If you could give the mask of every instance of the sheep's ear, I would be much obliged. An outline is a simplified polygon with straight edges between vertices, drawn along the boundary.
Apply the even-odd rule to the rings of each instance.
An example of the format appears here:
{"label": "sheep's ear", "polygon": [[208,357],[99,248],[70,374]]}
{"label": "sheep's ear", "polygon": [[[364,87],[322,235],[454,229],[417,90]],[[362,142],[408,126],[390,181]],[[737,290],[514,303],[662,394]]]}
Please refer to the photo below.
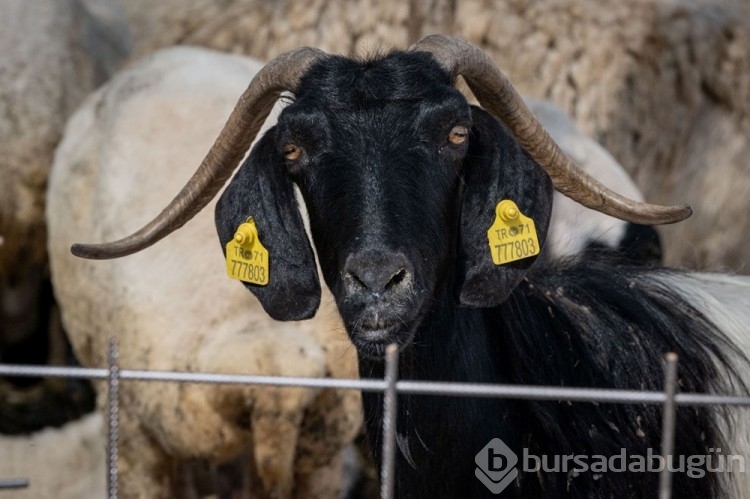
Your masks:
{"label": "sheep's ear", "polygon": [[522,214],[532,219],[535,223],[540,249],[546,239],[552,204],[552,184],[547,174],[521,147],[503,124],[483,110],[473,106],[472,110],[473,120],[469,148],[464,164],[464,181],[460,220],[457,274],[459,299],[462,306],[479,307],[494,306],[504,301],[523,278],[538,256],[534,256],[501,265],[494,265],[487,232],[495,220],[497,204],[502,200],[508,199],[516,203]]}
{"label": "sheep's ear", "polygon": [[270,129],[253,149],[250,155],[238,171],[222,195],[216,206],[215,221],[222,248],[233,238],[238,227],[250,216],[255,220],[260,242],[269,252],[269,282],[264,286],[247,283],[243,283],[260,301],[264,309],[272,318],[283,321],[308,319],[314,316],[320,302],[321,290],[312,249],[304,228],[303,221],[298,209],[292,182],[287,175],[283,158],[275,143],[275,129]]}

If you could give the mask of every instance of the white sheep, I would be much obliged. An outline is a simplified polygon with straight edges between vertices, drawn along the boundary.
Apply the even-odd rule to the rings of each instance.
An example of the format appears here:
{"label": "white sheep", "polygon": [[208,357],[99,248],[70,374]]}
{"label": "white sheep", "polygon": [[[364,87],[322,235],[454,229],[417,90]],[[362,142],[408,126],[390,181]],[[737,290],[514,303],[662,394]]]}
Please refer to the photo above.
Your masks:
{"label": "white sheep", "polygon": [[[121,368],[324,377],[356,376],[354,356],[329,299],[315,319],[301,323],[278,323],[270,320],[241,284],[227,278],[209,209],[178,234],[141,255],[103,264],[73,257],[69,250],[71,241],[101,239],[131,229],[153,215],[164,196],[176,191],[208,148],[242,90],[262,64],[251,60],[192,48],[177,48],[160,51],[126,69],[84,103],[71,119],[55,158],[48,194],[49,249],[55,292],[61,306],[63,322],[81,362],[89,366],[103,366],[109,334],[119,339]],[[353,440],[361,424],[359,393],[351,391],[164,383],[130,382],[122,384],[120,468],[122,497],[175,497],[177,484],[173,471],[176,460],[195,458],[225,461],[249,446],[265,493],[278,497],[336,497],[339,488],[342,450]]]}
{"label": "white sheep", "polygon": [[15,499],[65,499],[98,498],[105,496],[106,461],[103,442],[103,422],[100,414],[91,414],[81,419],[68,423],[60,428],[51,428],[26,436],[0,436],[0,479],[23,478],[29,481],[28,488],[2,493],[2,497],[11,497]]}

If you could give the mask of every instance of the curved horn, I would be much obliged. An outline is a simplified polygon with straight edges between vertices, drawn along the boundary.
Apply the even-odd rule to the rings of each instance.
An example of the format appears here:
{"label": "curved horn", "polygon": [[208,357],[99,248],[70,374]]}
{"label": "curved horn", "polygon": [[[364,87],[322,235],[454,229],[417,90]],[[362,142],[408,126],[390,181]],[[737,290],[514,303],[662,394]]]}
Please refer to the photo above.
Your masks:
{"label": "curved horn", "polygon": [[157,242],[186,223],[208,204],[226,182],[251,144],[282,91],[295,91],[301,77],[313,64],[326,56],[325,52],[316,49],[305,47],[285,53],[272,60],[258,72],[242,95],[216,140],[197,170],[179,193],[158,216],[142,228],[131,235],[117,241],[101,244],[74,244],[70,250],[76,256],[93,259],[112,259],[135,253]]}
{"label": "curved horn", "polygon": [[692,214],[691,206],[663,206],[639,202],[626,198],[607,188],[572,162],[550,137],[528,108],[505,75],[484,51],[465,40],[443,35],[430,35],[412,46],[409,50],[429,52],[455,78],[462,75],[481,105],[504,122],[531,157],[541,165],[551,178],[556,189],[566,196],[587,207],[628,222],[650,225],[674,223],[684,220]]}

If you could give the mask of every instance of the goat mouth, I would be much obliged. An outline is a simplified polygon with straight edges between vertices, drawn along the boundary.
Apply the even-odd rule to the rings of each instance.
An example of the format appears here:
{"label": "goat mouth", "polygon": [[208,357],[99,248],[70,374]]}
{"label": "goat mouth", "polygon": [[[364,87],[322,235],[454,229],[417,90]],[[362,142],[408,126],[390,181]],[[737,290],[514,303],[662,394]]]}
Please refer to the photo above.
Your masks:
{"label": "goat mouth", "polygon": [[350,330],[350,337],[357,351],[360,355],[373,360],[382,360],[385,354],[386,347],[391,344],[395,344],[400,348],[408,345],[413,337],[413,333],[412,329],[399,322],[394,324],[378,324],[377,327],[367,327],[375,324],[362,325],[355,327]]}
{"label": "goat mouth", "polygon": [[386,347],[391,344],[396,344],[401,350],[410,345],[422,321],[426,308],[423,300],[413,299],[399,303],[384,303],[366,304],[358,303],[354,300],[343,300],[339,308],[349,337],[359,356],[371,360],[383,360]]}

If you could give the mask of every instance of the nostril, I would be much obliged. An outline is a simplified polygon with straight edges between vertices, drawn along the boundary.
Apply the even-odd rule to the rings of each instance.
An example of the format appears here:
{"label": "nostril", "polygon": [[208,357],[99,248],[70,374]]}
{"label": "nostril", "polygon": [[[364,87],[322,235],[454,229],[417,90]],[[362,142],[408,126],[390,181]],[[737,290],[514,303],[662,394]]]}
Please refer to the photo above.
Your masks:
{"label": "nostril", "polygon": [[408,274],[407,269],[401,268],[393,275],[385,286],[385,290],[388,290],[392,288],[397,286],[403,282],[404,282]]}
{"label": "nostril", "polygon": [[356,274],[352,272],[348,272],[346,275],[353,284],[358,287],[364,289],[368,289],[368,287],[366,283],[362,281],[362,279]]}

